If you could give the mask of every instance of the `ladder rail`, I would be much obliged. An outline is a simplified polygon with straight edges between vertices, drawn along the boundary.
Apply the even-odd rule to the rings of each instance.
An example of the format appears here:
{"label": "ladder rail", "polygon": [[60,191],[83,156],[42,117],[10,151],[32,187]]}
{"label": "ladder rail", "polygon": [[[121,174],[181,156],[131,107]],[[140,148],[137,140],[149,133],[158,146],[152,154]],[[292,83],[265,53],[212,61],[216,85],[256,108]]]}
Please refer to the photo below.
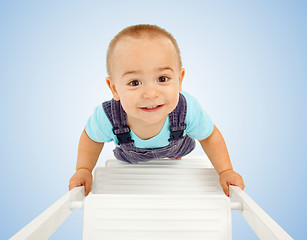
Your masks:
{"label": "ladder rail", "polygon": [[28,224],[13,236],[9,240],[41,240],[48,239],[58,228],[72,212],[75,208],[82,208],[82,202],[84,198],[84,187],[77,187],[68,192]]}
{"label": "ladder rail", "polygon": [[239,187],[235,186],[230,186],[230,197],[233,202],[237,202],[242,204],[242,208],[235,210],[240,210],[241,214],[256,234],[261,240],[293,240],[288,233],[269,216],[262,208],[258,205],[243,191]]}

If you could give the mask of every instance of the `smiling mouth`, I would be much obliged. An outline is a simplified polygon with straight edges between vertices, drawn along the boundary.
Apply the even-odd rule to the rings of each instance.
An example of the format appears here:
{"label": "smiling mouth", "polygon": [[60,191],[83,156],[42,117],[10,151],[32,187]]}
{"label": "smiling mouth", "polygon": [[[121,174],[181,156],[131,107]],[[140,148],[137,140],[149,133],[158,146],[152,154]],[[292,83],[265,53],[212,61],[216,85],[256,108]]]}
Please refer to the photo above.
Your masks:
{"label": "smiling mouth", "polygon": [[153,105],[155,106],[151,106],[141,107],[142,110],[149,111],[154,111],[159,109],[164,105]]}

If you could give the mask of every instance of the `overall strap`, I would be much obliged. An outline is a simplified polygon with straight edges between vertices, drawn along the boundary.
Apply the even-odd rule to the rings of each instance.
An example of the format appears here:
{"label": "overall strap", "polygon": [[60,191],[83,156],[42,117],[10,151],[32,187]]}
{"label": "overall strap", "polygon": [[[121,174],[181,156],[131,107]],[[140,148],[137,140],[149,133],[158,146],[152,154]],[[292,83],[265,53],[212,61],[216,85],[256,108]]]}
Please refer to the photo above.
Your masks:
{"label": "overall strap", "polygon": [[120,101],[115,101],[113,98],[112,100],[102,103],[103,108],[107,116],[113,127],[113,132],[117,137],[119,145],[123,143],[128,143],[133,142],[130,135],[130,129],[127,123],[127,116],[120,103]]}
{"label": "overall strap", "polygon": [[186,128],[185,120],[187,111],[187,103],[185,98],[180,92],[179,96],[179,100],[177,106],[169,115],[170,126],[170,130],[171,132],[169,141],[176,140],[183,138],[183,133]]}

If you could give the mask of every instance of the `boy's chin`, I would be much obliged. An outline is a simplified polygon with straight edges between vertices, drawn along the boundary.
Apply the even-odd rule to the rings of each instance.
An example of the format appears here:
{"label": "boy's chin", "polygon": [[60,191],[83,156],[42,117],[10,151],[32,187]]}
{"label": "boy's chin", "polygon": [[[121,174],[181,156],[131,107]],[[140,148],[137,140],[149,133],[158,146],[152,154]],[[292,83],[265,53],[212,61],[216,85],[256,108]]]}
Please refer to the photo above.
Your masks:
{"label": "boy's chin", "polygon": [[165,118],[168,116],[164,117],[166,116],[161,116],[161,115],[159,116],[145,116],[142,118],[140,119],[143,121],[147,124],[158,124],[162,122],[160,121],[165,121]]}

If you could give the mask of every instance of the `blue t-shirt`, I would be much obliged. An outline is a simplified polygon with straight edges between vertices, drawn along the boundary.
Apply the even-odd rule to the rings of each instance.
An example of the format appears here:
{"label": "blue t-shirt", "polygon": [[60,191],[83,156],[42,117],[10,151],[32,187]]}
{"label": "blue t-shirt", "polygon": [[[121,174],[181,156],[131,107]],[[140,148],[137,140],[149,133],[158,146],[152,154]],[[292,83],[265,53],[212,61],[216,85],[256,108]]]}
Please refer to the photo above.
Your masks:
{"label": "blue t-shirt", "polygon": [[[187,103],[187,113],[185,122],[187,126],[184,131],[184,135],[186,134],[190,137],[197,140],[202,140],[208,137],[213,132],[214,125],[212,121],[208,115],[201,107],[198,101],[194,97],[189,94],[185,92],[181,92],[186,99]],[[114,141],[117,146],[119,146],[116,135],[112,132],[112,125],[105,113],[103,109],[102,104],[96,107],[93,113],[88,120],[86,126],[86,133],[93,141],[98,142],[109,142]],[[136,136],[131,129],[130,135],[134,142],[135,147],[142,148],[160,148],[169,145],[170,127],[169,118],[167,118],[162,129],[159,134],[149,139],[143,140]]]}

